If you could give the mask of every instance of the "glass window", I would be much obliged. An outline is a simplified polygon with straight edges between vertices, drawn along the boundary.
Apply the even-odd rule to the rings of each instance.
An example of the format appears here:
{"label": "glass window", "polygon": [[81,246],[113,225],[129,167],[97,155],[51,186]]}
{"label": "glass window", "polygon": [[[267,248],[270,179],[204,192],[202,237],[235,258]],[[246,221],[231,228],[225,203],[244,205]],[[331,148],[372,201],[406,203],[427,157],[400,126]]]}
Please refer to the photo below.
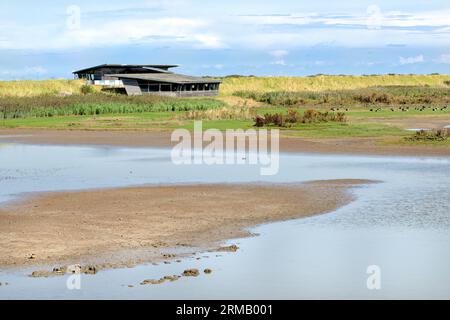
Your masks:
{"label": "glass window", "polygon": [[152,92],[159,92],[159,85],[155,84],[151,84],[153,85],[149,85],[149,91]]}

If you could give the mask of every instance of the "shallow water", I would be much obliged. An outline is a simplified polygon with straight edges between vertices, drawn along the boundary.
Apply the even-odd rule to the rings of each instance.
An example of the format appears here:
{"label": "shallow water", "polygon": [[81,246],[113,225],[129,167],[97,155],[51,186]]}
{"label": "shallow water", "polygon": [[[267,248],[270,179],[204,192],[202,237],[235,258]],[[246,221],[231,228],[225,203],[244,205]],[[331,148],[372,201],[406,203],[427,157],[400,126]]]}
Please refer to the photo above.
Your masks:
{"label": "shallow water", "polygon": [[[166,183],[252,182],[293,182],[328,179],[372,179],[384,182],[354,189],[357,200],[335,212],[305,219],[263,225],[253,229],[261,236],[229,242],[239,244],[241,249],[236,253],[207,253],[208,258],[198,260],[191,258],[168,265],[145,265],[130,269],[106,270],[94,276],[82,276],[81,290],[67,290],[66,277],[35,279],[27,277],[25,271],[0,272],[0,282],[9,282],[9,286],[0,286],[0,298],[243,298],[450,298],[450,158],[375,157],[296,154],[282,154],[279,173],[274,176],[260,176],[258,166],[176,166],[171,163],[169,150],[101,147],[78,147],[11,145],[2,145],[0,149],[0,201],[14,200],[25,192],[51,191]],[[140,281],[179,273],[188,268],[212,268],[214,273],[196,278],[183,278],[176,282],[153,286],[139,286]],[[369,265],[378,265],[381,271],[381,290],[368,290],[366,283],[368,276],[366,270]]]}

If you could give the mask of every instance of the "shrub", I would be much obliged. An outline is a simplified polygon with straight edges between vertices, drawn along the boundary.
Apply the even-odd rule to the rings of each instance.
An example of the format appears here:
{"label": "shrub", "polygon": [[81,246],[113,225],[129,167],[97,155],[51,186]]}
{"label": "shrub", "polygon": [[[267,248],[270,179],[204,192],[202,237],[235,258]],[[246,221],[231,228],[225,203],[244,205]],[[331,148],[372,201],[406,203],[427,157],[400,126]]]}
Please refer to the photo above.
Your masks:
{"label": "shrub", "polygon": [[301,117],[297,110],[289,109],[286,118],[286,122],[289,123],[296,123],[300,122],[301,118]]}
{"label": "shrub", "polygon": [[254,118],[254,113],[249,107],[234,108],[225,107],[223,108],[204,110],[195,110],[189,111],[185,114],[184,118],[190,120],[249,120]]}
{"label": "shrub", "polygon": [[303,120],[302,121],[303,123],[307,123],[316,122],[318,113],[318,111],[314,110],[306,110],[303,116]]}
{"label": "shrub", "polygon": [[431,130],[421,130],[416,132],[414,136],[404,138],[410,141],[443,141],[447,140],[450,136],[450,129],[444,128],[443,129]]}
{"label": "shrub", "polygon": [[81,93],[86,95],[87,94],[92,94],[96,93],[96,91],[93,86],[85,84],[83,85],[82,85],[80,89]]}
{"label": "shrub", "polygon": [[265,125],[272,125],[276,126],[283,127],[285,122],[284,119],[284,115],[280,114],[282,113],[278,113],[270,114],[266,113],[264,116],[265,121]]}
{"label": "shrub", "polygon": [[384,93],[372,92],[373,93],[362,94],[358,94],[354,96],[354,99],[359,102],[363,103],[372,104],[377,103],[388,104],[392,102],[393,98],[391,94]]}
{"label": "shrub", "polygon": [[346,122],[346,118],[344,113],[338,112],[339,113],[327,112],[322,112],[314,110],[306,110],[302,121],[304,123],[325,122]]}
{"label": "shrub", "polygon": [[281,127],[288,127],[293,124],[306,123],[334,122],[346,122],[347,120],[344,113],[340,113],[322,112],[315,110],[306,110],[302,117],[296,110],[288,110],[287,115],[279,113],[273,113],[271,114],[267,113],[263,116],[259,115],[254,118],[256,127],[270,126],[271,125]]}
{"label": "shrub", "polygon": [[255,126],[258,127],[262,127],[266,124],[266,120],[264,116],[258,115],[255,118]]}

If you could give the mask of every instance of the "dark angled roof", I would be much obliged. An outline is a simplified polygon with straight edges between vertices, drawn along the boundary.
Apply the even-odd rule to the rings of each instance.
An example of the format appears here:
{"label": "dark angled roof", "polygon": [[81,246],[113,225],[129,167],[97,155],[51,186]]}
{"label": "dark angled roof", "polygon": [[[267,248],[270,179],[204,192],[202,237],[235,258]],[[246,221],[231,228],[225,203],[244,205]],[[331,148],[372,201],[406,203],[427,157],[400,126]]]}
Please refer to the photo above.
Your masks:
{"label": "dark angled roof", "polygon": [[196,77],[178,74],[170,73],[149,73],[147,74],[108,74],[108,76],[120,78],[141,80],[145,80],[161,82],[174,83],[179,84],[202,83],[221,83],[221,81],[219,80],[208,78]]}
{"label": "dark angled roof", "polygon": [[167,69],[171,68],[178,67],[178,65],[152,65],[154,64],[147,65],[127,64],[104,64],[100,65],[75,71],[72,73],[80,73],[97,69],[104,68],[114,68],[114,67],[118,68],[122,67],[131,68],[141,68],[162,69]]}

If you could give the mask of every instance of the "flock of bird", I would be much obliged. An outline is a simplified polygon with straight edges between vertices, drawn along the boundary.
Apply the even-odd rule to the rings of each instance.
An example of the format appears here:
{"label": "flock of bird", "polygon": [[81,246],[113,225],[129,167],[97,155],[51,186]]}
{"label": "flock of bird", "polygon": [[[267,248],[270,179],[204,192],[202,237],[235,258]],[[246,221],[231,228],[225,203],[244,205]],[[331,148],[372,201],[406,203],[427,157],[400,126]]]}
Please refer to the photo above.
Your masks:
{"label": "flock of bird", "polygon": [[[394,107],[389,108],[390,111],[394,112],[396,111],[407,112],[411,110],[422,111],[420,112],[427,110],[427,109],[431,109],[433,112],[440,111],[444,111],[448,110],[448,106],[442,107],[422,106],[414,107],[414,109],[410,109],[410,107],[405,107],[401,106],[401,107],[394,108]],[[377,108],[375,109],[371,108],[370,111],[373,112],[379,112],[383,110],[382,108]]]}
{"label": "flock of bird", "polygon": [[334,108],[334,107],[329,110],[331,111],[349,111],[349,108]]}
{"label": "flock of bird", "polygon": [[[393,112],[397,111],[406,112],[407,112],[411,110],[421,111],[422,112],[428,109],[430,109],[434,112],[439,111],[445,111],[449,110],[450,106],[438,107],[426,106],[422,105],[424,106],[418,106],[413,108],[413,109],[408,106],[404,107],[405,106],[396,107],[398,108],[390,107],[389,110]],[[349,108],[342,108],[334,107],[329,110],[331,111],[349,111]],[[380,112],[384,110],[380,107],[378,108],[372,108],[368,111],[373,112]]]}

